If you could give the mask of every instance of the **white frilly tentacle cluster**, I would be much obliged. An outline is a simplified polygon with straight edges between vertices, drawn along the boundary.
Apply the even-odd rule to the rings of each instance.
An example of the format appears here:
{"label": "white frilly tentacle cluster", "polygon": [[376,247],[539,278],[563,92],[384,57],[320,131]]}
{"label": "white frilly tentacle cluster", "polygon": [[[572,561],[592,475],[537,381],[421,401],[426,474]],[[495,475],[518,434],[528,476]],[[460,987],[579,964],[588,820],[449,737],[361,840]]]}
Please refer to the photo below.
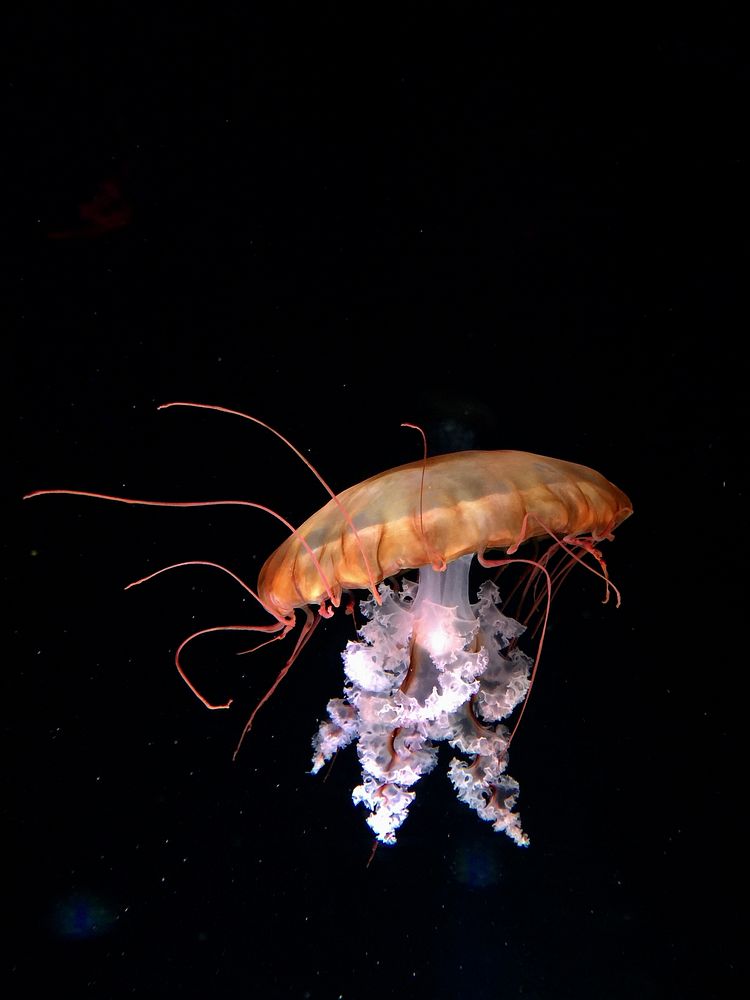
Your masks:
{"label": "white frilly tentacle cluster", "polygon": [[465,556],[450,563],[444,572],[422,566],[418,585],[406,580],[398,592],[383,584],[378,588],[382,602],[363,601],[360,608],[368,620],[358,633],[362,641],[350,641],[343,655],[346,680],[343,697],[328,702],[328,717],[314,738],[313,774],[334,754],[355,739],[363,777],[353,793],[353,802],[365,804],[370,813],[367,822],[380,842],[392,844],[415,796],[413,785],[436,766],[438,741],[446,741],[468,759],[453,758],[447,771],[460,799],[523,847],[529,842],[514,811],[519,784],[507,774],[509,730],[501,723],[524,698],[528,690],[532,660],[514,644],[525,627],[500,612],[498,588],[490,581],[481,585],[475,605],[468,600],[468,577],[472,556]]}

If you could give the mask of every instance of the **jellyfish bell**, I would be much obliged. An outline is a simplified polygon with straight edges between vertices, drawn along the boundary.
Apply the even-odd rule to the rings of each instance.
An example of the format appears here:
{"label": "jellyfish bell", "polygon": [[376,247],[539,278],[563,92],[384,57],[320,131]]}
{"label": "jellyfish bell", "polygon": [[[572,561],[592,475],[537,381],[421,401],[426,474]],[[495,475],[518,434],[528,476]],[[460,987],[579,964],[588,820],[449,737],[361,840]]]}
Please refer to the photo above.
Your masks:
{"label": "jellyfish bell", "polygon": [[[628,497],[596,471],[580,465],[517,451],[464,451],[413,462],[379,474],[342,492],[314,514],[267,559],[259,574],[258,591],[265,604],[285,617],[295,608],[324,604],[327,595],[337,607],[343,590],[366,589],[393,575],[427,565],[448,564],[463,555],[497,549],[513,551],[532,538],[552,536],[571,539],[589,536],[594,543],[611,537],[612,531],[633,511]],[[345,521],[344,510],[356,531]]]}
{"label": "jellyfish bell", "polygon": [[[343,596],[370,591],[360,604],[365,622],[343,652],[345,681],[342,696],[328,701],[326,716],[313,739],[313,774],[348,744],[355,742],[363,776],[352,797],[368,809],[368,823],[380,843],[392,844],[414,798],[416,782],[435,767],[441,741],[458,752],[447,769],[459,798],[522,847],[529,842],[515,810],[519,784],[507,773],[508,749],[539,663],[553,592],[575,564],[583,565],[605,581],[605,600],[611,586],[599,546],[633,510],[627,496],[597,472],[586,467],[538,455],[512,451],[467,451],[428,458],[385,471],[336,495],[308,460],[274,428],[247,414],[208,404],[174,403],[159,407],[188,406],[233,414],[263,426],[280,438],[318,478],[332,499],[297,529],[264,505],[248,501],[148,501],[74,490],[41,490],[29,495],[67,493],[142,505],[182,507],[238,504],[265,511],[284,523],[291,533],[263,564],[255,592],[228,568],[201,559],[167,566],[129,585],[140,584],[178,566],[209,566],[231,575],[274,619],[270,624],[213,626],[193,633],[178,646],[175,659],[178,672],[208,708],[227,708],[232,703],[210,704],[190,681],[180,660],[185,646],[199,636],[223,630],[264,633],[272,639],[285,637],[294,627],[299,610],[305,617],[292,652],[246,724],[239,744],[251,728],[258,710],[269,700],[305,646],[319,621],[341,606]],[[497,583],[486,579],[473,600],[468,584],[473,559],[500,572],[511,566],[523,567],[525,576],[515,588],[514,618],[502,610]],[[535,659],[520,648],[518,640],[528,628],[537,634]],[[543,545],[533,556],[516,556],[519,546],[534,539]],[[512,732],[505,722],[520,705]]]}

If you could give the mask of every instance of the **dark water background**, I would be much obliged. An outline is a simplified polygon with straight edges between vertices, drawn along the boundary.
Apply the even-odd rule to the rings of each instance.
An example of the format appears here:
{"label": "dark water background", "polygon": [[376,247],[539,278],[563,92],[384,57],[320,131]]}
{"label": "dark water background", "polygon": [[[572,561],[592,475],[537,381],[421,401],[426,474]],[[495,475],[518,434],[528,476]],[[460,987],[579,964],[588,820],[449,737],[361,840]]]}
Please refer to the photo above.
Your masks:
{"label": "dark water background", "polygon": [[[745,653],[740,567],[745,530],[738,431],[744,386],[740,278],[747,145],[740,123],[744,76],[730,19],[704,24],[632,14],[573,24],[568,15],[473,14],[460,24],[417,5],[393,20],[295,12],[284,26],[247,13],[138,19],[120,6],[88,22],[53,13],[14,19],[7,96],[10,363],[6,365],[11,482],[6,523],[6,774],[6,996],[30,997],[51,978],[60,996],[340,997],[721,998],[738,995],[738,763],[744,723],[738,684]],[[606,552],[623,607],[603,606],[598,581],[575,573],[555,607],[542,670],[511,754],[531,847],[520,851],[457,802],[441,765],[424,781],[396,848],[371,853],[371,835],[349,797],[358,775],[353,752],[341,754],[326,781],[308,775],[311,734],[341,683],[340,652],[352,625],[340,615],[320,628],[233,763],[232,752],[245,718],[284,661],[281,645],[238,660],[231,637],[205,641],[190,654],[195,676],[214,699],[236,698],[230,712],[206,712],[172,670],[175,645],[197,627],[260,620],[237,586],[209,570],[185,570],[124,594],[124,584],[170,562],[197,557],[223,563],[250,581],[285,532],[268,517],[238,508],[179,511],[128,508],[65,497],[18,502],[24,490],[60,486],[157,499],[246,498],[270,505],[298,524],[326,500],[318,483],[271,435],[224,415],[154,408],[176,398],[250,411],[285,433],[338,489],[421,454],[403,420],[423,425],[433,453],[474,447],[527,449],[596,467],[631,496],[636,511]]]}

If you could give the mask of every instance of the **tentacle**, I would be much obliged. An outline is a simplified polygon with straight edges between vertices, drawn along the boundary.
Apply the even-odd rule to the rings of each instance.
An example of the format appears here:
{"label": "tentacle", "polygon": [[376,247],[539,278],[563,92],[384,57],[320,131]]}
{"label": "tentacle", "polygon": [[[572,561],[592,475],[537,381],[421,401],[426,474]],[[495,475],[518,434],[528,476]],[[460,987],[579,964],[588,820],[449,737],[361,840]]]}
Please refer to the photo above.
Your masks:
{"label": "tentacle", "polygon": [[[615,593],[617,601],[616,606],[619,607],[621,603],[621,594],[618,588],[610,581],[604,560],[595,543],[595,539],[590,535],[568,535],[561,539],[535,514],[527,512],[524,517],[518,539],[507,550],[507,555],[513,555],[525,539],[527,523],[532,517],[540,526],[570,557],[578,562],[590,572],[597,576],[605,582],[605,597],[602,603],[608,603],[610,587]],[[573,545],[581,547],[594,556],[602,567],[602,573],[588,564],[574,551],[568,547]],[[611,530],[602,537],[611,538]]]}
{"label": "tentacle", "polygon": [[402,427],[416,430],[420,433],[423,443],[423,459],[421,472],[419,514],[420,526],[420,534],[434,571],[442,572],[446,570],[447,564],[444,556],[431,546],[424,530],[423,514],[424,487],[428,454],[427,453],[427,440],[424,430],[418,425],[410,423],[401,423]]}
{"label": "tentacle", "polygon": [[236,758],[246,735],[250,732],[256,716],[260,709],[272,696],[281,682],[289,671],[321,620],[320,616],[314,616],[309,608],[305,608],[307,617],[291,655],[283,667],[279,672],[274,682],[253,710],[244,728],[233,754],[233,760]]}
{"label": "tentacle", "polygon": [[57,494],[79,496],[101,499],[132,505],[183,508],[217,506],[244,506],[264,511],[274,517],[287,527],[292,534],[297,538],[310,556],[326,591],[329,600],[335,605],[335,601],[330,584],[317,557],[307,541],[292,524],[274,510],[264,505],[250,501],[238,500],[190,501],[156,501],[128,498],[96,492],[64,489],[49,489],[34,491],[25,495],[24,500],[35,496]]}
{"label": "tentacle", "polygon": [[498,560],[487,559],[483,551],[476,555],[481,566],[491,568],[518,563],[526,564],[534,567],[545,576],[547,587],[547,599],[543,619],[542,629],[532,670],[527,693],[516,720],[508,738],[508,746],[512,740],[519,726],[529,700],[538,668],[546,634],[551,606],[552,592],[552,583],[548,569],[541,561],[521,558],[506,558]]}
{"label": "tentacle", "polygon": [[280,622],[289,621],[265,605],[262,599],[251,587],[232,571],[220,564],[206,560],[188,560],[165,566],[153,572],[126,585],[124,589],[127,590],[140,585],[168,571],[178,568],[189,566],[206,566],[216,568],[230,576],[238,583],[270,614]]}
{"label": "tentacle", "polygon": [[199,630],[186,637],[180,644],[175,655],[175,666],[180,676],[189,688],[205,707],[212,710],[229,708],[233,699],[230,698],[227,702],[219,704],[213,704],[206,699],[188,677],[180,661],[181,653],[188,644],[200,636],[211,633],[223,631],[248,631],[269,633],[270,632],[285,630],[279,638],[286,634],[292,626],[286,627],[282,621],[264,626],[238,625],[215,626]]}
{"label": "tentacle", "polygon": [[[607,566],[603,555],[596,545],[596,540],[593,535],[579,536],[566,536],[563,540],[565,543],[581,547],[587,553],[593,556],[596,560],[601,568],[600,576],[604,579],[606,587],[606,592],[605,597],[602,603],[607,603],[609,599],[609,592],[610,588],[615,591],[617,598],[617,602],[616,606],[619,607],[621,602],[621,597],[620,592],[616,586],[610,582]],[[590,571],[597,572],[589,566],[582,562]],[[610,534],[603,536],[609,539],[614,537]]]}
{"label": "tentacle", "polygon": [[347,510],[332,489],[310,461],[283,435],[270,425],[259,419],[243,412],[216,405],[185,402],[172,402],[159,405],[158,410],[176,407],[184,407],[211,410],[237,416],[250,421],[268,430],[281,440],[311,471],[331,497],[354,534],[360,551],[368,578],[369,588],[376,602],[380,604],[381,600],[377,589],[377,585],[362,542],[352,519]]}

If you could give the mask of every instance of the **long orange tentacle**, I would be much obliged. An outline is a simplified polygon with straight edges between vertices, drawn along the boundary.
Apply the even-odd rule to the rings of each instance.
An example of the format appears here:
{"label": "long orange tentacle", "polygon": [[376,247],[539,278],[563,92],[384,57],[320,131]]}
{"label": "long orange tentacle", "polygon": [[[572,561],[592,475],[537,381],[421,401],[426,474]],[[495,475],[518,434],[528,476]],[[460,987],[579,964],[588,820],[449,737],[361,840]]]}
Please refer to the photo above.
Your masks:
{"label": "long orange tentacle", "polygon": [[180,655],[187,643],[198,636],[214,631],[233,630],[247,630],[266,633],[281,631],[281,633],[251,649],[242,651],[244,653],[251,652],[273,641],[283,638],[295,625],[295,618],[284,619],[265,606],[254,590],[232,571],[218,563],[205,560],[188,560],[163,567],[127,585],[124,589],[127,590],[140,585],[170,570],[187,566],[206,566],[216,568],[227,574],[244,588],[266,610],[277,619],[276,624],[264,626],[220,626],[201,630],[186,638],[179,646],[175,658],[175,664],[180,676],[197,698],[209,709],[224,709],[231,705],[232,699],[222,704],[213,704],[208,701],[188,678],[180,661]]}
{"label": "long orange tentacle", "polygon": [[[89,491],[62,489],[35,490],[23,496],[24,500],[35,496],[57,494],[81,496],[112,501],[132,505],[182,508],[216,506],[244,506],[264,511],[274,517],[287,527],[292,534],[297,537],[310,556],[323,584],[330,601],[335,604],[330,584],[317,557],[307,541],[292,524],[274,510],[262,504],[243,500],[181,501],[153,501],[129,498]],[[323,617],[331,617],[322,610]]]}
{"label": "long orange tentacle", "polygon": [[506,558],[498,560],[487,559],[483,553],[477,553],[479,564],[487,568],[491,568],[518,563],[526,564],[534,567],[545,576],[547,587],[547,600],[543,618],[543,624],[526,696],[508,739],[509,746],[518,728],[529,701],[530,696],[537,672],[546,634],[551,605],[552,587],[549,571],[543,563],[535,560],[520,558]]}
{"label": "long orange tentacle", "polygon": [[263,601],[255,591],[244,581],[232,571],[220,564],[206,560],[187,560],[165,566],[142,577],[126,585],[123,589],[127,590],[140,585],[168,571],[178,568],[189,566],[206,566],[216,568],[228,575],[238,583],[267,611],[280,621],[285,620],[264,605]]}
{"label": "long orange tentacle", "polygon": [[351,516],[332,489],[315,467],[288,439],[272,426],[259,419],[246,413],[217,405],[186,402],[173,402],[159,405],[158,410],[176,407],[184,407],[211,410],[237,416],[250,421],[266,429],[276,436],[308,467],[331,497],[354,534],[358,546],[360,551],[368,578],[370,590],[377,604],[381,604],[381,599],[377,589],[377,585],[368,559],[365,550]]}
{"label": "long orange tentacle", "polygon": [[[594,539],[589,536],[578,536],[569,535],[561,540],[537,515],[527,512],[524,517],[518,540],[507,549],[508,556],[514,554],[525,539],[526,525],[532,517],[548,535],[549,534],[568,556],[578,562],[590,572],[605,582],[605,597],[602,603],[608,603],[610,587],[616,594],[616,606],[620,608],[621,600],[621,594],[618,588],[611,583],[603,557],[596,547]],[[602,573],[588,564],[569,546],[578,545],[595,557],[602,568]],[[607,531],[603,537],[612,538],[611,532]]]}
{"label": "long orange tentacle", "polygon": [[196,631],[184,639],[177,649],[175,656],[175,666],[181,678],[192,692],[201,702],[206,707],[212,710],[229,708],[234,700],[230,698],[226,703],[214,704],[208,701],[190,680],[183,667],[180,660],[181,653],[188,644],[198,637],[210,633],[224,631],[249,631],[266,633],[286,629],[280,638],[292,627],[286,628],[283,622],[279,621],[274,624],[265,626],[237,625],[214,626]]}
{"label": "long orange tentacle", "polygon": [[420,528],[420,532],[427,552],[434,570],[440,572],[444,571],[447,565],[444,557],[436,550],[432,548],[426,536],[424,529],[423,517],[424,495],[424,487],[428,454],[427,445],[427,439],[424,430],[418,425],[410,423],[401,423],[402,427],[416,430],[420,433],[423,443],[423,456],[420,485],[420,504],[419,508]]}
{"label": "long orange tentacle", "polygon": [[319,616],[315,618],[307,608],[307,618],[299,635],[292,654],[278,674],[274,682],[253,710],[244,728],[233,754],[233,760],[236,758],[246,735],[250,732],[256,716],[261,708],[272,696],[281,682],[287,674],[321,620]]}

